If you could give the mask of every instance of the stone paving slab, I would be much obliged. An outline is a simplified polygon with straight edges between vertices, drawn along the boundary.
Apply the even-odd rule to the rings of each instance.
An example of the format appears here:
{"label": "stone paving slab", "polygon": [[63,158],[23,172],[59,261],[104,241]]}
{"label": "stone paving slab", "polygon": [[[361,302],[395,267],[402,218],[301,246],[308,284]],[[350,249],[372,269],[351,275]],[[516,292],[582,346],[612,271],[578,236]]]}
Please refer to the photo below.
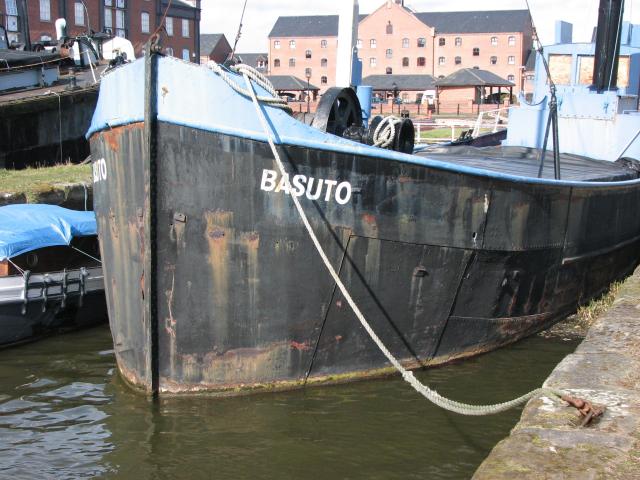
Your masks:
{"label": "stone paving slab", "polygon": [[612,306],[594,322],[585,339],[573,354],[567,356],[554,370],[546,381],[545,386],[564,390],[572,394],[606,406],[606,413],[591,426],[583,428],[579,426],[580,420],[575,409],[551,398],[543,397],[531,400],[524,408],[520,422],[512,429],[510,436],[499,443],[474,474],[473,480],[530,479],[570,480],[577,479],[609,479],[640,480],[640,268],[622,286]]}

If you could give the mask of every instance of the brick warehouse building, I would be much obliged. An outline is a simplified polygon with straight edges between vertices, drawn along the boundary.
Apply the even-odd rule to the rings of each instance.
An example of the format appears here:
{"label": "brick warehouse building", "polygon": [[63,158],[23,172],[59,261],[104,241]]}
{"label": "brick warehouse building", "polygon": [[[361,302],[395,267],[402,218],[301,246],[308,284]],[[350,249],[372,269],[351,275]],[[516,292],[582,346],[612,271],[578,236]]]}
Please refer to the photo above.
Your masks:
{"label": "brick warehouse building", "polygon": [[145,43],[156,29],[168,4],[168,10],[161,42],[167,53],[195,62],[199,61],[200,0],[131,0],[4,0],[0,5],[0,20],[5,27],[10,41],[25,42],[24,32],[28,23],[31,43],[56,39],[54,21],[59,18],[65,18],[67,22],[67,31],[70,36],[75,36],[90,30],[97,32],[106,32],[129,39],[133,45],[137,55],[141,55]]}
{"label": "brick warehouse building", "polygon": [[[471,12],[414,12],[404,6],[402,0],[388,0],[371,14],[360,16],[358,31],[358,54],[363,66],[363,76],[383,74],[426,74],[441,78],[463,68],[477,68],[490,71],[515,84],[514,94],[522,90],[525,64],[532,46],[532,31],[530,15],[527,10],[479,11]],[[322,91],[335,84],[338,25],[338,15],[279,17],[269,35],[270,75],[294,75],[304,79],[310,73],[310,81],[320,87]]]}

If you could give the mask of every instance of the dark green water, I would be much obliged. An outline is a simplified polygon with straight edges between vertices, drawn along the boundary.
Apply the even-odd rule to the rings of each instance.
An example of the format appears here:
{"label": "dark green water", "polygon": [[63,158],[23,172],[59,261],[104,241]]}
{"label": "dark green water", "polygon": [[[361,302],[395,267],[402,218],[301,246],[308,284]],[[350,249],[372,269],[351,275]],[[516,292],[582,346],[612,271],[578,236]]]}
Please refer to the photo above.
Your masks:
{"label": "dark green water", "polygon": [[[467,479],[497,442],[506,435],[519,418],[520,410],[489,417],[465,417],[445,412],[431,405],[398,378],[284,393],[227,399],[188,398],[163,400],[155,404],[125,387],[117,375],[108,327],[60,336],[0,353],[0,478],[52,478],[195,479],[204,478],[227,479]],[[443,394],[459,400],[479,403],[504,401],[539,386],[556,364],[576,347],[578,340],[537,337],[460,364],[419,373],[420,378]]]}

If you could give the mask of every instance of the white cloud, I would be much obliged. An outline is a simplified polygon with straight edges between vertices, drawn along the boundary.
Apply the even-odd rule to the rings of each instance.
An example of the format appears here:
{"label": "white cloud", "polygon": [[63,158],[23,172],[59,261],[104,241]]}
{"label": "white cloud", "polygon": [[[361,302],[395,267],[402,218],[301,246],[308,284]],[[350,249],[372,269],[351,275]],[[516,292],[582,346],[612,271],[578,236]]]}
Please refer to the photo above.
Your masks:
{"label": "white cloud", "polygon": [[[279,16],[336,14],[345,0],[326,0],[322,2],[302,2],[295,0],[248,0],[242,31],[237,50],[241,52],[259,52],[268,50],[267,36]],[[555,21],[559,19],[571,22],[574,26],[574,41],[589,41],[597,19],[598,0],[529,0],[534,21],[538,29],[541,40],[545,44],[553,43]],[[244,0],[202,0],[202,13],[201,32],[206,33],[224,33],[232,46],[236,35]],[[477,0],[405,0],[405,4],[417,11],[434,11],[514,9],[526,8],[525,0],[489,0],[479,6]],[[625,20],[640,24],[640,0],[626,0]],[[379,7],[386,0],[360,0],[360,13],[368,13]]]}

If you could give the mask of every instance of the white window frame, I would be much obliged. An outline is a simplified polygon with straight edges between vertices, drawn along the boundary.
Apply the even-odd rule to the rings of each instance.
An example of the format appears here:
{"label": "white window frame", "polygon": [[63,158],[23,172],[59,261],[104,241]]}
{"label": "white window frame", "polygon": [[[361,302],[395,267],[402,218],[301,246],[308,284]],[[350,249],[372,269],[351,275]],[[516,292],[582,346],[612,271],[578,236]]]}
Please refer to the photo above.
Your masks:
{"label": "white window frame", "polygon": [[172,36],[174,35],[173,24],[173,17],[171,17],[167,16],[166,18],[165,16],[165,29],[168,36]]}
{"label": "white window frame", "polygon": [[370,48],[373,49],[377,48],[377,43],[376,39],[370,39]]}
{"label": "white window frame", "polygon": [[492,36],[490,40],[491,45],[493,46],[497,46],[498,44],[498,37],[494,36]]}
{"label": "white window frame", "polygon": [[174,52],[172,47],[166,47],[166,51],[165,49],[167,55],[172,57],[174,56]]}
{"label": "white window frame", "polygon": [[189,49],[185,48],[183,48],[182,51],[182,59],[186,61],[190,61],[190,53]]}
{"label": "white window frame", "polygon": [[116,4],[117,8],[124,9],[126,8],[126,4],[125,0],[116,0]]}
{"label": "white window frame", "polygon": [[514,36],[509,36],[508,39],[508,45],[511,46],[515,46],[516,44],[516,37]]}
{"label": "white window frame", "polygon": [[6,12],[7,16],[18,16],[17,4],[17,0],[5,0],[5,2]]}
{"label": "white window frame", "polygon": [[113,0],[104,0],[104,3],[105,7],[112,7],[113,5]]}
{"label": "white window frame", "polygon": [[189,38],[190,34],[189,21],[188,19],[182,19],[182,37],[185,38]]}
{"label": "white window frame", "polygon": [[51,21],[51,4],[50,0],[40,0],[39,2],[40,16],[40,20],[43,21]]}
{"label": "white window frame", "polygon": [[402,48],[410,48],[410,39],[408,38],[403,38],[402,41]]}
{"label": "white window frame", "polygon": [[370,57],[369,66],[373,68],[373,67],[377,67],[377,58],[375,57]]}
{"label": "white window frame", "polygon": [[438,65],[441,66],[445,65],[446,61],[446,57],[442,56],[441,55],[438,59]]}
{"label": "white window frame", "polygon": [[515,65],[515,56],[508,56],[508,64],[511,65]]}
{"label": "white window frame", "polygon": [[274,49],[279,49],[281,48],[280,41],[281,40],[274,40]]}
{"label": "white window frame", "polygon": [[120,30],[124,30],[125,28],[125,14],[124,10],[120,10],[118,9],[116,10],[115,11],[115,28]]}
{"label": "white window frame", "polygon": [[290,39],[289,44],[290,49],[296,49],[296,40],[291,40]]}
{"label": "white window frame", "polygon": [[76,26],[84,26],[85,24],[85,13],[83,4],[80,2],[76,1],[74,4],[74,22]]}
{"label": "white window frame", "polygon": [[150,14],[147,12],[141,12],[141,32],[144,33],[150,33]]}
{"label": "white window frame", "polygon": [[104,11],[104,26],[111,31],[112,31],[114,25],[113,24],[113,10],[110,8],[105,8]]}

